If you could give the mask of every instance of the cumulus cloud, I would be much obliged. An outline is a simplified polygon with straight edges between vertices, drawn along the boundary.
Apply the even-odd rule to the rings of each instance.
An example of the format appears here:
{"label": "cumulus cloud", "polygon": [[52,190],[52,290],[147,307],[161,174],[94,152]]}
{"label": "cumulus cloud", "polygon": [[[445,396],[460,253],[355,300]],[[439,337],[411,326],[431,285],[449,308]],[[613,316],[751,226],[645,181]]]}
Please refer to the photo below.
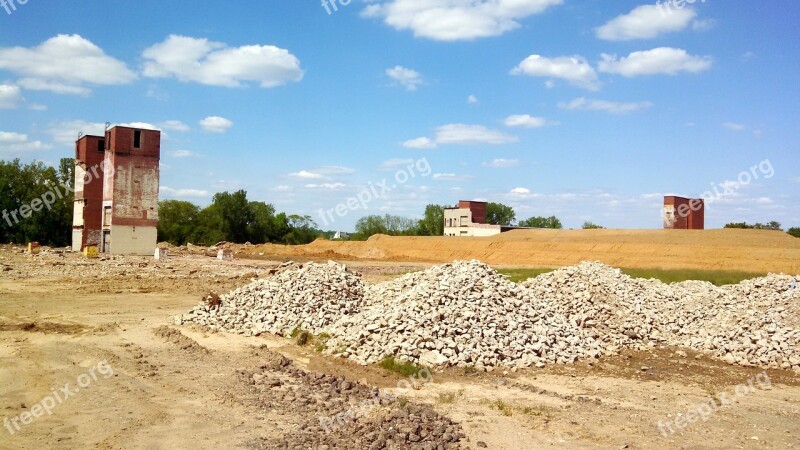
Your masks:
{"label": "cumulus cloud", "polygon": [[432,175],[432,179],[437,181],[454,182],[463,181],[467,181],[473,179],[473,177],[469,175],[458,175],[454,173],[436,173]]}
{"label": "cumulus cloud", "polygon": [[161,186],[159,190],[159,194],[171,197],[184,198],[205,198],[210,197],[210,193],[206,190],[194,189],[174,189],[170,187],[166,186]]}
{"label": "cumulus cloud", "polygon": [[222,117],[216,116],[210,116],[200,121],[200,125],[205,131],[213,133],[225,133],[233,126],[233,122],[228,119]]}
{"label": "cumulus cloud", "polygon": [[457,124],[449,124],[438,127],[434,138],[422,137],[407,141],[403,144],[406,148],[423,149],[431,149],[436,148],[440,145],[476,145],[487,144],[496,145],[509,143],[518,141],[517,137],[505,134],[498,130],[493,130],[481,125]]}
{"label": "cumulus cloud", "polygon": [[635,102],[616,102],[603,100],[589,99],[582,97],[568,102],[562,102],[557,105],[561,108],[568,110],[597,111],[603,111],[615,114],[623,114],[649,108],[654,105],[649,101]]}
{"label": "cumulus cloud", "polygon": [[90,122],[82,120],[60,121],[50,125],[48,132],[52,137],[54,142],[65,145],[73,145],[81,133],[84,135],[94,135],[103,136],[105,132],[105,123],[95,122]]}
{"label": "cumulus cloud", "polygon": [[475,0],[471,1],[457,0],[389,0],[370,4],[363,11],[362,15],[366,17],[382,19],[387,25],[398,30],[410,30],[418,37],[441,41],[450,41],[471,40],[500,35],[520,27],[519,20],[542,13],[552,6],[561,4],[564,0]]}
{"label": "cumulus cloud", "polygon": [[495,159],[489,162],[482,163],[484,166],[494,168],[511,168],[519,166],[522,163],[516,159],[508,159],[498,158],[500,159]]}
{"label": "cumulus cloud", "polygon": [[478,104],[479,102],[478,98],[474,95],[469,95],[468,100],[467,98],[467,103],[473,105]]}
{"label": "cumulus cloud", "polygon": [[654,5],[643,5],[637,7],[627,14],[616,17],[604,25],[595,30],[598,38],[610,41],[622,41],[642,39],[652,39],[666,33],[684,30],[690,25],[697,14],[692,8],[675,9],[666,14],[661,7]]}
{"label": "cumulus cloud", "polygon": [[288,174],[289,177],[305,180],[318,180],[329,179],[331,175],[346,175],[355,172],[355,170],[351,168],[342,166],[326,166],[314,169],[304,170]]}
{"label": "cumulus cloud", "polygon": [[25,100],[22,95],[21,90],[18,86],[5,84],[0,84],[0,109],[17,109]]}
{"label": "cumulus cloud", "polygon": [[530,189],[526,188],[519,187],[511,190],[511,194],[523,195],[527,195],[531,193]]}
{"label": "cumulus cloud", "polygon": [[732,131],[744,131],[748,129],[747,125],[731,122],[727,122],[723,124],[723,127]]}
{"label": "cumulus cloud", "polygon": [[15,132],[0,131],[0,153],[17,153],[46,150],[47,150],[53,147],[38,140],[31,140],[28,135]]}
{"label": "cumulus cloud", "polygon": [[503,123],[509,127],[539,128],[546,126],[549,123],[546,119],[529,115],[511,115],[506,118]]}
{"label": "cumulus cloud", "polygon": [[468,145],[491,144],[495,145],[515,142],[519,139],[513,136],[505,134],[497,130],[493,130],[481,125],[472,125],[460,124],[450,124],[438,127],[435,140],[437,144],[455,144]]}
{"label": "cumulus cloud", "polygon": [[20,77],[16,83],[20,87],[31,90],[45,90],[63,94],[88,95],[92,90],[86,85],[119,85],[129,83],[136,79],[136,75],[122,62],[109,56],[99,47],[90,41],[78,35],[58,35],[34,47],[28,48],[22,47],[0,48],[0,68],[16,74]]}
{"label": "cumulus cloud", "polygon": [[309,189],[337,190],[341,189],[346,187],[346,184],[339,182],[334,183],[310,184],[306,184],[305,187]]}
{"label": "cumulus cloud", "polygon": [[289,176],[294,178],[311,180],[312,179],[324,179],[325,177],[321,174],[320,174],[305,170],[302,170],[298,172],[290,173]]}
{"label": "cumulus cloud", "polygon": [[695,56],[688,54],[686,50],[666,47],[661,47],[650,50],[633,52],[627,57],[619,58],[615,55],[603,54],[598,67],[601,72],[618,74],[628,77],[663,74],[670,75],[675,75],[682,72],[697,73],[705,71],[711,68],[713,64],[712,58],[707,56]]}
{"label": "cumulus cloud", "polygon": [[178,120],[168,120],[168,121],[161,123],[160,126],[164,130],[180,132],[186,132],[190,131],[190,127],[186,124]]}
{"label": "cumulus cloud", "polygon": [[542,77],[552,79],[561,79],[566,81],[575,86],[591,90],[595,90],[599,88],[596,71],[583,56],[569,56],[550,58],[539,55],[531,55],[524,60],[516,67],[511,72],[512,75],[525,75],[535,77]]}
{"label": "cumulus cloud", "polygon": [[173,77],[182,82],[192,82],[207,85],[227,87],[239,87],[255,83],[264,88],[271,88],[302,79],[304,73],[300,66],[300,60],[287,50],[269,45],[251,45],[232,48],[222,43],[210,41],[208,39],[171,35],[164,41],[154,45],[143,52],[145,60],[143,74],[148,77],[159,78]]}
{"label": "cumulus cloud", "polygon": [[403,146],[410,149],[433,149],[437,147],[436,143],[431,139],[427,137],[421,137],[413,139],[404,142]]}
{"label": "cumulus cloud", "polygon": [[160,127],[156,125],[144,122],[133,122],[129,123],[124,123],[116,124],[116,126],[141,129],[148,130],[162,131]]}
{"label": "cumulus cloud", "polygon": [[398,65],[398,66],[386,70],[386,75],[393,80],[394,84],[403,87],[409,91],[415,91],[423,82],[421,74],[413,70]]}
{"label": "cumulus cloud", "polygon": [[389,171],[396,170],[400,168],[404,168],[414,163],[414,159],[401,159],[398,158],[394,159],[390,159],[383,162],[381,164],[378,168],[378,170],[383,171]]}

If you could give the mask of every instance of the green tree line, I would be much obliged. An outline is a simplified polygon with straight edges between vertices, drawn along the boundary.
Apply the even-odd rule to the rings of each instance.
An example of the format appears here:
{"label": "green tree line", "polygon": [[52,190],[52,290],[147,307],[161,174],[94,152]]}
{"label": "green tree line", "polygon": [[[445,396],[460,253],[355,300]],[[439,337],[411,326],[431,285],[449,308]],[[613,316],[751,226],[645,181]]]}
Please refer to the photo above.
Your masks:
{"label": "green tree line", "polygon": [[50,167],[41,162],[33,162],[29,164],[21,164],[19,158],[12,161],[0,161],[0,238],[0,243],[11,243],[24,244],[28,242],[39,242],[45,245],[60,247],[70,245],[74,196],[72,190],[74,175],[74,159],[66,158],[61,160],[58,168]]}
{"label": "green tree line", "polygon": [[223,241],[238,243],[249,242],[253,244],[276,243],[297,245],[309,243],[316,239],[325,235],[317,226],[310,216],[292,215],[276,211],[273,205],[262,202],[248,201],[246,191],[240,190],[233,193],[225,192],[216,194],[210,205],[202,209],[189,201],[167,200],[159,202],[158,238],[160,242],[169,242],[175,245],[194,244],[211,245]]}

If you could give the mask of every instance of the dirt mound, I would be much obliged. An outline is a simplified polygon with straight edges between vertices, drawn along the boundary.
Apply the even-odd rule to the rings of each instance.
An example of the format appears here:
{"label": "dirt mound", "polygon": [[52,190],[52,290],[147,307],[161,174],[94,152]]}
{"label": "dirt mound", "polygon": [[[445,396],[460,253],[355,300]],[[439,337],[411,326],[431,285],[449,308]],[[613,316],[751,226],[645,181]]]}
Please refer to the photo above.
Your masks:
{"label": "dirt mound", "polygon": [[175,345],[182,350],[197,353],[209,353],[209,350],[202,346],[192,339],[184,335],[179,331],[166,326],[161,326],[154,330],[154,334]]}
{"label": "dirt mound", "polygon": [[413,261],[442,262],[477,259],[492,265],[539,267],[560,267],[598,260],[615,267],[634,268],[677,268],[766,272],[800,273],[800,240],[782,232],[758,230],[723,229],[698,231],[674,230],[518,230],[487,238],[419,237],[402,237],[374,236],[365,242],[339,242],[319,240],[305,246],[291,246],[269,245],[244,247],[234,245],[233,250],[243,256],[287,258],[321,258],[347,260]]}

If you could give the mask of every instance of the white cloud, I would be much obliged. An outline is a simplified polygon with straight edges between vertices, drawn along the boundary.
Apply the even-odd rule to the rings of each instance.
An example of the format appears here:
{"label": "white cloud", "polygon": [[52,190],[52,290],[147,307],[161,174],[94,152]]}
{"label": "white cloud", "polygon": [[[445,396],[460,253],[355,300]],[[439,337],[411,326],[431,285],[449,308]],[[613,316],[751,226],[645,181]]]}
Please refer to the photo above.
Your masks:
{"label": "white cloud", "polygon": [[177,150],[169,152],[169,155],[175,158],[188,158],[197,156],[196,154],[188,150]]}
{"label": "white cloud", "polygon": [[597,111],[604,111],[615,114],[623,114],[649,108],[654,105],[649,101],[635,102],[630,102],[624,103],[602,100],[589,99],[582,97],[568,102],[562,102],[557,105],[561,108],[568,110]]}
{"label": "white cloud", "polygon": [[201,127],[207,132],[216,133],[225,133],[233,126],[233,122],[225,118],[217,116],[212,116],[204,119],[199,122]]}
{"label": "white cloud", "polygon": [[21,90],[18,86],[5,84],[0,84],[0,109],[17,109],[25,100],[22,95]]}
{"label": "white cloud", "polygon": [[395,84],[403,87],[409,91],[415,91],[423,82],[421,74],[413,70],[398,65],[398,66],[385,70],[386,75],[393,80]]}
{"label": "white cloud", "polygon": [[693,21],[692,26],[693,31],[706,31],[711,29],[716,26],[716,21],[712,19],[706,20],[697,20]]}
{"label": "white cloud", "polygon": [[190,131],[190,127],[186,124],[178,120],[169,120],[160,124],[160,127],[165,130],[171,131],[182,132],[186,132]]}
{"label": "white cloud", "polygon": [[383,19],[386,24],[398,30],[411,30],[415,36],[434,40],[445,41],[471,40],[504,34],[519,27],[519,20],[541,13],[553,6],[561,4],[563,0],[390,0],[370,4],[363,10],[363,16]]}
{"label": "white cloud", "polygon": [[696,73],[702,72],[711,68],[713,64],[712,58],[707,56],[697,56],[689,55],[686,50],[666,47],[661,47],[650,50],[634,52],[627,57],[619,58],[615,55],[603,54],[598,67],[601,72],[618,74],[628,77],[662,74],[675,75],[681,72]]}
{"label": "white cloud", "polygon": [[309,189],[315,189],[336,190],[341,189],[346,187],[346,184],[338,182],[334,183],[311,184],[306,184],[305,187]]}
{"label": "white cloud", "polygon": [[144,122],[133,122],[127,123],[116,124],[116,126],[149,130],[161,131],[161,128],[153,124],[148,123]]}
{"label": "white cloud", "polygon": [[481,125],[458,124],[449,124],[438,127],[434,138],[422,137],[407,141],[403,144],[405,148],[420,149],[432,149],[436,148],[440,145],[474,145],[489,144],[496,145],[510,143],[518,141],[517,137],[505,134],[497,130],[493,130]]}
{"label": "white cloud", "polygon": [[28,108],[34,111],[44,111],[48,110],[48,109],[47,105],[37,104],[31,104]]}
{"label": "white cloud", "polygon": [[452,173],[436,173],[432,175],[432,179],[438,181],[454,182],[471,180],[474,177],[467,175],[459,175]]}
{"label": "white cloud", "polygon": [[10,132],[0,131],[0,153],[16,153],[47,150],[53,147],[38,140],[31,140],[28,135],[14,132]]}
{"label": "white cloud", "polygon": [[384,171],[389,171],[396,170],[399,168],[403,168],[408,166],[414,163],[414,159],[390,159],[381,163],[377,170]]}
{"label": "white cloud", "polygon": [[327,166],[312,170],[315,173],[326,175],[333,175],[350,174],[355,172],[355,170],[351,168],[342,166]]}
{"label": "white cloud", "polygon": [[768,197],[758,197],[760,198],[756,199],[756,203],[760,205],[769,205],[775,203],[774,200]]}
{"label": "white cloud", "polygon": [[525,75],[529,76],[562,79],[573,85],[586,89],[595,90],[599,88],[599,84],[597,80],[597,74],[595,70],[583,56],[569,56],[550,58],[539,55],[531,55],[524,60],[516,67],[511,72],[512,75]]}
{"label": "white cloud", "polygon": [[434,141],[427,137],[419,137],[421,138],[412,139],[404,142],[403,145],[404,147],[412,149],[433,149],[437,147],[437,145]]}
{"label": "white cloud", "polygon": [[725,128],[734,131],[744,131],[748,129],[747,125],[736,123],[731,122],[727,122],[723,124],[724,129]]}
{"label": "white cloud", "polygon": [[207,85],[229,87],[241,87],[253,82],[264,88],[272,88],[292,81],[299,82],[303,77],[303,71],[297,58],[287,50],[272,46],[251,45],[233,48],[222,43],[196,38],[175,35],[171,35],[164,41],[145,50],[142,55],[146,60],[143,73],[146,77],[163,78],[173,77],[182,82],[192,82]]}
{"label": "white cloud", "polygon": [[468,100],[467,98],[467,103],[472,105],[479,104],[479,102],[478,98],[474,95],[469,95]]}
{"label": "white cloud", "polygon": [[298,172],[290,173],[288,176],[295,178],[312,180],[310,179],[322,179],[326,178],[323,175],[305,170],[302,170]]}
{"label": "white cloud", "polygon": [[511,168],[519,166],[522,163],[518,160],[514,159],[505,159],[499,158],[501,159],[495,159],[489,162],[483,163],[484,166],[494,168]]}
{"label": "white cloud", "polygon": [[598,38],[611,41],[620,41],[656,38],[662,34],[684,30],[690,25],[697,14],[692,8],[675,9],[665,14],[663,6],[649,5],[643,5],[637,7],[627,14],[616,17],[604,25],[596,29],[596,34]]}
{"label": "white cloud", "polygon": [[74,145],[80,134],[87,135],[94,135],[103,136],[105,132],[105,123],[94,123],[80,120],[56,122],[49,127],[48,132],[56,143],[66,145]]}
{"label": "white cloud", "polygon": [[509,127],[541,128],[547,125],[548,121],[544,118],[527,115],[511,115],[504,120],[504,124]]}
{"label": "white cloud", "polygon": [[456,144],[467,145],[490,144],[494,145],[515,142],[518,140],[516,137],[505,134],[497,130],[489,129],[481,125],[453,124],[449,124],[437,128],[435,142],[438,144]]}
{"label": "white cloud", "polygon": [[192,189],[175,189],[165,186],[161,186],[159,190],[159,194],[165,195],[171,197],[188,198],[186,197],[201,198],[205,198],[210,197],[210,193],[206,190]]}
{"label": "white cloud", "polygon": [[273,188],[274,191],[283,192],[288,192],[292,190],[290,185],[278,185]]}
{"label": "white cloud", "polygon": [[103,50],[91,42],[78,35],[57,35],[35,47],[27,48],[22,47],[0,48],[0,69],[7,70],[21,76],[17,84],[23,88],[31,90],[46,90],[58,93],[86,95],[92,91],[85,85],[117,85],[129,83],[136,79],[136,75],[124,63],[105,54]]}

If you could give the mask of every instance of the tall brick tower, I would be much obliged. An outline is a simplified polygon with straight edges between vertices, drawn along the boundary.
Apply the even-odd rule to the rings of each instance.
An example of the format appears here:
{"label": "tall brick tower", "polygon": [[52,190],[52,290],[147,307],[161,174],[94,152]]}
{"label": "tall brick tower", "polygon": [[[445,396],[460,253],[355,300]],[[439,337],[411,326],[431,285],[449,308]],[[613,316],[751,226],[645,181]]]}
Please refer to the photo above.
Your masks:
{"label": "tall brick tower", "polygon": [[101,242],[103,190],[104,176],[105,138],[97,136],[83,136],[76,142],[75,169],[74,206],[72,244],[73,251],[80,252],[87,246],[99,246]]}
{"label": "tall brick tower", "polygon": [[157,245],[160,146],[161,132],[156,131],[117,126],[105,131],[105,169],[103,186],[102,219],[102,235],[100,245],[101,252],[119,255],[147,255],[152,254]]}

